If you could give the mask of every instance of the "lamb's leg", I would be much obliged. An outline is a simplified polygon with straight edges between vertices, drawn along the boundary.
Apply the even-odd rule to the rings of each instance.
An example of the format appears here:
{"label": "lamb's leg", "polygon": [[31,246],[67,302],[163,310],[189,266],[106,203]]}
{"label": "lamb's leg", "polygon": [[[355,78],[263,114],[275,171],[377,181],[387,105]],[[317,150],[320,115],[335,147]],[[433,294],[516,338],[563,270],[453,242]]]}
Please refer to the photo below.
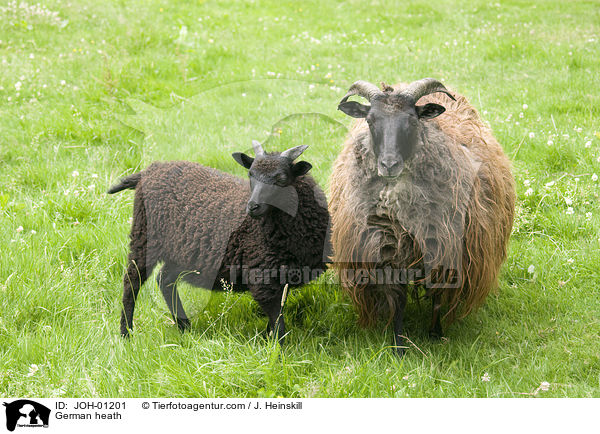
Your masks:
{"label": "lamb's leg", "polygon": [[268,331],[273,333],[273,336],[278,337],[280,345],[284,345],[285,335],[285,328],[284,317],[281,305],[281,299],[276,297],[267,301],[262,300],[258,301],[264,312],[269,317]]}
{"label": "lamb's leg", "polygon": [[441,306],[441,296],[438,294],[436,294],[431,297],[432,299],[432,321],[430,326],[429,335],[431,338],[438,339],[443,336],[443,332],[441,324],[441,312],[440,314]]}
{"label": "lamb's leg", "polygon": [[157,278],[157,282],[159,286],[173,318],[180,330],[184,331],[190,327],[190,323],[182,305],[177,289],[177,282],[178,274],[172,271],[165,265],[158,274]]}
{"label": "lamb's leg", "polygon": [[396,308],[394,314],[394,348],[395,352],[398,357],[402,357],[404,353],[403,336],[403,322],[404,312],[406,304],[406,297],[404,294],[400,294],[397,298]]}
{"label": "lamb's leg", "polygon": [[128,267],[124,277],[124,287],[122,303],[123,304],[123,308],[121,316],[121,335],[125,337],[129,337],[129,333],[133,328],[133,314],[138,293],[140,288],[147,279],[147,269],[144,260],[138,261],[130,258]]}

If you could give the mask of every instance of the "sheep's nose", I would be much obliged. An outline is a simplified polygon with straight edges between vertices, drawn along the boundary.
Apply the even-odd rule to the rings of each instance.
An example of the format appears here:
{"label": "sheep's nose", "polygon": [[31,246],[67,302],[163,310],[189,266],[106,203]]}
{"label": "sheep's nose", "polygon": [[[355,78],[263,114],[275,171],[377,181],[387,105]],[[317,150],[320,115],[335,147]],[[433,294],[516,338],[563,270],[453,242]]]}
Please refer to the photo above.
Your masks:
{"label": "sheep's nose", "polygon": [[260,206],[259,205],[258,203],[253,202],[249,202],[248,205],[248,210],[251,212],[258,210]]}
{"label": "sheep's nose", "polygon": [[398,160],[394,159],[383,159],[380,164],[386,169],[389,171],[390,171],[398,164]]}

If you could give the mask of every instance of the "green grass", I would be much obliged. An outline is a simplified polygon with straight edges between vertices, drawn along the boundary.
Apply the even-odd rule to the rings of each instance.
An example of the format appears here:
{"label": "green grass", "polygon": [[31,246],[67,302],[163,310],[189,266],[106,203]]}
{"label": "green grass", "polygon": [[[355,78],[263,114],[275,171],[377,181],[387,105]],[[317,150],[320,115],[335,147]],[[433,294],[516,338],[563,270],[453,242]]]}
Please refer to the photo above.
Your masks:
{"label": "green grass", "polygon": [[[133,397],[142,396],[233,397],[405,397],[600,397],[599,193],[600,157],[600,78],[597,67],[600,56],[600,9],[591,1],[560,2],[417,1],[387,2],[234,2],[142,1],[98,3],[87,0],[72,3],[50,0],[42,4],[57,15],[29,14],[12,4],[0,4],[0,394],[6,396]],[[249,295],[214,294],[186,286],[181,297],[192,319],[192,332],[179,334],[156,287],[152,280],[142,289],[135,315],[136,331],[128,342],[118,336],[119,310],[132,204],[131,192],[109,197],[104,192],[119,176],[141,169],[154,160],[187,159],[243,175],[229,153],[249,149],[251,139],[267,140],[267,150],[310,143],[305,156],[314,166],[314,176],[324,188],[351,121],[335,109],[348,86],[357,79],[392,82],[409,81],[432,75],[470,98],[513,160],[518,195],[517,214],[508,259],[502,270],[499,291],[477,312],[448,329],[444,341],[432,342],[427,336],[428,306],[409,305],[406,330],[412,343],[401,361],[389,351],[390,331],[360,329],[351,303],[338,287],[311,285],[291,293],[287,307],[288,341],[284,349],[261,338],[267,322]],[[547,391],[537,389],[543,381],[550,384]]]}

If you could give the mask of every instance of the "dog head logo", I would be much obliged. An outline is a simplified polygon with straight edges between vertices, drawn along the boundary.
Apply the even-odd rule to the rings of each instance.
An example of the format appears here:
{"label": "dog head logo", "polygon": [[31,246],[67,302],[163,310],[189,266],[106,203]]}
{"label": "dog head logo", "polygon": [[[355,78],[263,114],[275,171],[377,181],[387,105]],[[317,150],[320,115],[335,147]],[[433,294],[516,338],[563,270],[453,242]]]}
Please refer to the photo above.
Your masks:
{"label": "dog head logo", "polygon": [[50,409],[34,401],[28,400],[17,400],[10,403],[2,403],[6,408],[6,426],[9,431],[14,431],[17,426],[22,427],[48,427],[50,414]]}

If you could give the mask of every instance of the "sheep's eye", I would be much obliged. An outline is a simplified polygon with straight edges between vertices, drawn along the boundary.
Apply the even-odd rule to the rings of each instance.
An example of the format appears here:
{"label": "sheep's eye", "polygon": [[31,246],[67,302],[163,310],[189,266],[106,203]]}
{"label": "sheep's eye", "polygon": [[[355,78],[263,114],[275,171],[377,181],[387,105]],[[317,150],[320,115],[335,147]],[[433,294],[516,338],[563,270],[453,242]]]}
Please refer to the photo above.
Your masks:
{"label": "sheep's eye", "polygon": [[285,185],[287,182],[287,177],[284,175],[277,175],[275,180],[277,184],[281,185]]}

